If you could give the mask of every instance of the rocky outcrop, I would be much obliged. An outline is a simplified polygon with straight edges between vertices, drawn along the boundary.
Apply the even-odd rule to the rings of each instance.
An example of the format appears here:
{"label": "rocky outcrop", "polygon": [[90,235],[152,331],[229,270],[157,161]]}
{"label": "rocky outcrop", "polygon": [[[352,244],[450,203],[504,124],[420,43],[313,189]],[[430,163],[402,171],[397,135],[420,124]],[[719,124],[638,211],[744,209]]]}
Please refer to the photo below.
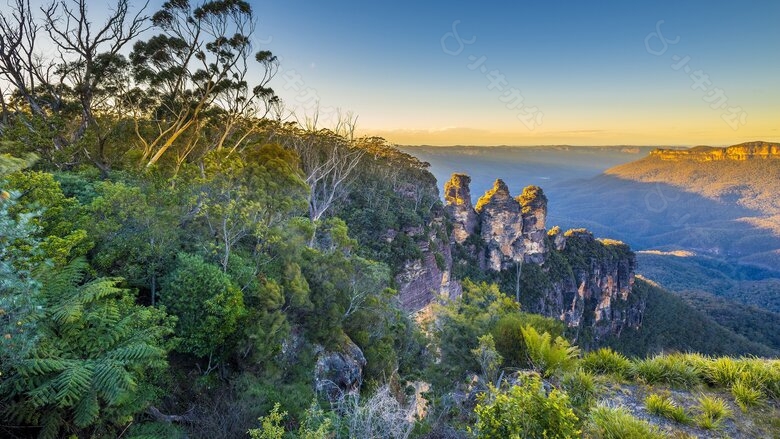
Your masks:
{"label": "rocky outcrop", "polygon": [[[642,298],[631,294],[635,275],[636,259],[628,246],[617,241],[596,239],[585,229],[570,230],[564,233],[557,227],[546,231],[547,199],[540,187],[528,185],[516,199],[512,197],[506,184],[500,178],[478,201],[475,208],[477,224],[472,229],[482,241],[479,251],[472,245],[459,247],[461,252],[472,252],[470,258],[482,268],[490,270],[498,281],[520,273],[522,282],[517,283],[515,292],[525,310],[561,319],[578,334],[589,333],[587,339],[596,342],[609,335],[619,335],[625,327],[639,327],[645,307]],[[463,193],[468,194],[468,178],[459,174],[451,180],[458,191],[445,199],[448,211],[457,212],[460,218],[468,218],[463,209],[470,204],[461,198]],[[453,243],[465,242],[470,236],[464,226],[461,230],[465,234]]]}
{"label": "rocky outcrop", "polygon": [[541,188],[537,186],[527,186],[523,191],[521,195],[516,198],[521,206],[523,247],[519,250],[523,253],[525,263],[531,263],[540,264],[544,261],[547,250],[545,236],[547,233],[546,227],[547,205],[548,201]]}
{"label": "rocky outcrop", "polygon": [[744,161],[752,159],[780,159],[780,144],[776,143],[762,142],[748,142],[741,144],[732,146],[725,148],[720,148],[704,146],[700,146],[689,149],[678,150],[674,149],[658,149],[651,151],[650,156],[663,160],[672,161],[690,160],[699,162],[731,160],[738,161]]}
{"label": "rocky outcrop", "polygon": [[476,207],[476,212],[479,216],[481,236],[485,244],[485,256],[488,268],[495,271],[500,271],[508,268],[524,260],[522,253],[524,246],[522,237],[523,225],[520,202],[511,197],[507,185],[500,179],[495,181],[493,188],[486,192],[478,201]]}
{"label": "rocky outcrop", "polygon": [[627,245],[619,241],[595,239],[591,233],[584,229],[575,229],[563,233],[567,247],[563,252],[570,264],[572,270],[575,290],[566,281],[558,282],[555,289],[561,291],[563,302],[563,313],[559,316],[569,327],[580,328],[589,328],[593,338],[597,340],[609,335],[619,335],[625,327],[636,327],[640,325],[645,306],[644,299],[631,294],[635,279],[636,257]]}
{"label": "rocky outcrop", "polygon": [[367,363],[362,351],[357,345],[345,336],[342,346],[337,351],[326,351],[320,347],[317,357],[315,372],[315,387],[317,391],[325,394],[330,401],[334,401],[345,395],[358,393],[362,382],[362,372]]}
{"label": "rocky outcrop", "polygon": [[457,244],[462,244],[474,231],[477,224],[477,217],[474,209],[472,205],[471,195],[469,185],[471,180],[468,175],[456,173],[444,184],[444,190],[445,208],[451,219],[453,226],[451,237]]}

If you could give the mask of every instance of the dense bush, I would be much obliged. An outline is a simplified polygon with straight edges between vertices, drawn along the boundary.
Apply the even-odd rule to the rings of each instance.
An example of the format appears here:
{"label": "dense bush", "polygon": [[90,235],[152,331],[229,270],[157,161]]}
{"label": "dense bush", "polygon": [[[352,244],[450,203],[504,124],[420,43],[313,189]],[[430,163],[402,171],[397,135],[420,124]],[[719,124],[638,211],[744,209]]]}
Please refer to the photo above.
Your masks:
{"label": "dense bush", "polygon": [[535,437],[556,438],[572,438],[579,437],[581,432],[577,429],[578,420],[565,393],[556,389],[546,391],[539,377],[528,376],[520,383],[504,391],[492,389],[481,397],[475,409],[477,420],[474,431],[478,438],[488,438]]}

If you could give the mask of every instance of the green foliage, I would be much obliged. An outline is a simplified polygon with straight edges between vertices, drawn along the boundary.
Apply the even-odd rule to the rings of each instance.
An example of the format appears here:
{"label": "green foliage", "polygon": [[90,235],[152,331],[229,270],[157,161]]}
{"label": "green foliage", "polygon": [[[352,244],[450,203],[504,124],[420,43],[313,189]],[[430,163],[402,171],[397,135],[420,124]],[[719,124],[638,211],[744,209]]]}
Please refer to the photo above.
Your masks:
{"label": "green foliage", "polygon": [[738,379],[731,385],[731,392],[736,402],[744,413],[746,412],[751,408],[761,405],[764,401],[764,396],[761,390],[752,386],[748,379]]}
{"label": "green foliage", "polygon": [[[481,369],[471,351],[477,348],[479,337],[488,334],[495,325],[502,317],[517,313],[519,308],[516,302],[502,293],[495,284],[477,284],[465,279],[463,283],[463,294],[457,299],[435,309],[436,325],[431,329],[440,351],[441,360],[435,367],[435,380],[441,380],[440,384],[444,386],[463,379],[468,371],[475,372]],[[497,342],[501,340],[494,337]]]}
{"label": "green foliage", "polygon": [[667,418],[681,424],[688,424],[692,421],[685,408],[675,403],[668,395],[656,394],[650,394],[645,399],[645,406],[650,413]]}
{"label": "green foliage", "polygon": [[161,293],[161,303],[166,306],[172,315],[177,316],[177,336],[181,338],[180,351],[190,353],[200,357],[209,357],[227,354],[232,348],[225,343],[239,327],[239,323],[246,313],[243,301],[243,294],[233,283],[231,279],[216,266],[205,261],[200,256],[181,253],[177,257],[176,268],[164,281]]}
{"label": "green foliage", "polygon": [[548,333],[555,337],[563,336],[564,324],[559,320],[545,317],[538,314],[520,312],[505,315],[498,320],[491,332],[496,343],[496,348],[503,358],[505,367],[530,367],[529,358],[522,332],[523,328],[528,325],[532,326],[540,333]]}
{"label": "green foliage", "polygon": [[247,149],[242,156],[226,150],[215,150],[205,157],[203,175],[197,182],[200,186],[200,198],[203,204],[200,214],[205,220],[209,230],[217,239],[218,245],[214,249],[222,266],[226,271],[233,248],[245,237],[264,238],[270,229],[278,226],[305,207],[306,186],[297,169],[297,160],[294,153],[276,144],[267,144]]}
{"label": "green foliage", "polygon": [[282,439],[284,435],[285,430],[282,424],[283,419],[287,416],[287,412],[280,412],[280,404],[276,403],[269,414],[258,419],[261,423],[261,428],[257,429],[251,429],[247,431],[251,439]]}
{"label": "green foliage", "polygon": [[118,279],[97,279],[83,283],[85,262],[77,261],[56,272],[44,276],[39,296],[41,311],[35,318],[36,342],[28,354],[10,367],[14,370],[0,388],[12,401],[4,415],[16,422],[41,426],[40,438],[57,437],[60,433],[75,432],[88,428],[107,433],[131,420],[133,415],[147,406],[154,395],[148,381],[150,373],[164,369],[166,349],[164,338],[172,332],[172,323],[161,310],[137,306],[128,290],[117,288]]}
{"label": "green foliage", "polygon": [[744,370],[743,362],[741,363],[737,360],[730,357],[720,357],[712,360],[707,366],[705,370],[705,379],[709,384],[725,387],[729,387],[738,380]]}
{"label": "green foliage", "polygon": [[718,397],[703,395],[698,398],[698,407],[699,413],[695,418],[697,425],[702,428],[709,430],[717,430],[721,428],[725,419],[731,416],[731,412],[726,402]]}
{"label": "green foliage", "polygon": [[7,376],[10,371],[10,366],[27,354],[34,344],[36,335],[34,319],[39,303],[37,295],[40,285],[32,276],[31,269],[36,265],[32,262],[40,257],[39,240],[35,235],[38,229],[33,222],[34,214],[12,215],[8,212],[16,202],[16,194],[9,193],[0,189],[0,280],[0,348],[0,373]]}
{"label": "green foliage", "polygon": [[626,409],[622,407],[618,408],[612,408],[604,406],[597,406],[591,410],[589,433],[591,437],[599,439],[663,439],[665,436],[661,434],[657,427],[651,425],[647,422],[636,418]]}
{"label": "green foliage", "polygon": [[630,373],[632,364],[630,360],[623,355],[608,348],[603,348],[593,351],[586,353],[580,362],[581,367],[586,370],[594,373],[603,374],[611,374],[623,378],[627,378]]}
{"label": "green foliage", "polygon": [[503,359],[497,351],[493,337],[490,333],[479,337],[478,340],[478,346],[470,352],[475,356],[481,368],[483,378],[488,382],[493,382],[497,377],[497,373],[501,364]]}
{"label": "green foliage", "polygon": [[97,242],[93,255],[94,264],[104,272],[125,278],[130,285],[149,291],[150,301],[154,305],[158,293],[160,280],[170,269],[173,264],[176,251],[181,245],[181,230],[177,227],[172,227],[180,221],[173,203],[183,195],[169,188],[156,185],[135,186],[128,183],[101,182],[94,187],[95,195],[87,208],[88,216],[85,226]]}
{"label": "green foliage", "polygon": [[9,211],[10,215],[15,216],[40,212],[32,221],[37,227],[37,232],[40,239],[39,247],[40,251],[38,262],[46,260],[58,266],[62,266],[75,257],[84,256],[91,246],[85,231],[78,228],[76,224],[80,223],[78,203],[75,199],[65,197],[58,183],[50,173],[25,171],[7,175],[4,185],[10,190],[20,194],[15,204]]}
{"label": "green foliage", "polygon": [[577,364],[579,353],[579,348],[570,345],[568,341],[564,338],[559,336],[553,341],[551,335],[547,332],[539,334],[532,326],[528,325],[521,330],[525,341],[531,363],[535,369],[541,373],[546,377],[557,375],[561,373],[573,370]]}
{"label": "green foliage", "polygon": [[487,394],[482,394],[475,409],[477,420],[474,430],[477,437],[494,439],[503,438],[537,437],[554,438],[572,438],[579,437],[581,432],[577,428],[578,420],[572,409],[567,395],[559,390],[553,388],[549,393],[545,391],[542,381],[538,377],[528,376],[523,383],[511,387],[504,392],[491,387]]}
{"label": "green foliage", "polygon": [[302,421],[298,430],[297,435],[298,439],[326,439],[332,436],[333,422],[332,418],[322,410],[316,400],[313,400]]}

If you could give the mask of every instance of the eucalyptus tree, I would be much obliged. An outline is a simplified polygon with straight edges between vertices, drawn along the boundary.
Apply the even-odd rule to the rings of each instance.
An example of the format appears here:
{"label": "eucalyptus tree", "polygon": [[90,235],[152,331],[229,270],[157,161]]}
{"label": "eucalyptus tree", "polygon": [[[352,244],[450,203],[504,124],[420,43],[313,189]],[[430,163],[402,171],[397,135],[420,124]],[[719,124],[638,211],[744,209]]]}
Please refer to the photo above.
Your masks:
{"label": "eucalyptus tree", "polygon": [[[257,127],[258,120],[266,114],[269,107],[276,98],[268,83],[277,71],[278,59],[269,51],[252,52],[251,38],[254,31],[254,19],[249,3],[241,0],[211,0],[194,7],[186,0],[170,0],[152,18],[152,23],[160,32],[147,40],[137,42],[130,57],[135,80],[140,87],[134,92],[136,117],[135,133],[142,147],[141,160],[149,168],[168,155],[177,168],[196,151],[206,152],[227,147],[232,151],[240,148]],[[261,74],[249,70],[252,57],[260,66]],[[249,73],[258,78],[253,87],[249,83]]]}

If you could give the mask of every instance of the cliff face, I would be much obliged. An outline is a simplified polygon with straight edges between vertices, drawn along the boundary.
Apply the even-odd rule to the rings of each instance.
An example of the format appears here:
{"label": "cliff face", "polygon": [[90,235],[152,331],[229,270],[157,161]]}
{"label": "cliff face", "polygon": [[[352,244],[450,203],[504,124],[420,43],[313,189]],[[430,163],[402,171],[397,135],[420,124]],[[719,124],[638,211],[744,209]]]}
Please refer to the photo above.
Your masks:
{"label": "cliff face", "polygon": [[436,215],[425,229],[406,230],[402,232],[413,239],[421,252],[421,258],[407,261],[401,271],[396,277],[396,281],[402,306],[406,311],[418,311],[441,298],[457,297],[461,291],[460,284],[451,277],[452,257],[450,243],[446,236],[445,219],[443,215]]}
{"label": "cliff face", "polygon": [[[644,309],[644,299],[631,294],[636,263],[635,257],[626,244],[615,241],[595,239],[592,234],[583,229],[563,233],[557,227],[548,232],[546,228],[547,200],[540,187],[527,186],[519,197],[513,198],[504,182],[497,179],[492,189],[479,199],[475,207],[476,223],[470,230],[478,231],[482,244],[478,252],[474,246],[460,246],[460,253],[470,253],[471,262],[492,274],[494,279],[506,286],[514,282],[506,280],[514,276],[520,276],[521,281],[516,283],[515,292],[525,310],[560,319],[579,334],[588,334],[588,338],[596,342],[607,335],[618,335],[625,327],[639,327]],[[460,218],[470,218],[464,210],[470,203],[449,196],[446,200],[448,211],[456,211]],[[461,193],[467,193],[468,180],[458,175],[444,187],[458,186]],[[468,228],[455,226],[461,232],[459,238],[452,241],[457,246],[469,239]]]}
{"label": "cliff face", "polygon": [[589,327],[596,340],[608,335],[619,335],[624,328],[631,327],[635,328],[640,327],[645,306],[644,298],[632,293],[635,278],[636,258],[628,246],[618,241],[604,240],[596,240],[591,233],[584,229],[576,229],[561,233],[553,233],[553,238],[564,242],[565,248],[562,252],[572,270],[572,279],[564,279],[554,284],[554,290],[562,295],[564,311],[560,317],[568,326],[578,328]]}
{"label": "cliff face", "polygon": [[724,148],[719,148],[702,146],[684,150],[657,149],[651,152],[650,156],[663,160],[670,161],[675,161],[690,160],[699,162],[732,160],[735,161],[744,161],[752,159],[780,159],[780,144],[764,142],[749,142]]}

